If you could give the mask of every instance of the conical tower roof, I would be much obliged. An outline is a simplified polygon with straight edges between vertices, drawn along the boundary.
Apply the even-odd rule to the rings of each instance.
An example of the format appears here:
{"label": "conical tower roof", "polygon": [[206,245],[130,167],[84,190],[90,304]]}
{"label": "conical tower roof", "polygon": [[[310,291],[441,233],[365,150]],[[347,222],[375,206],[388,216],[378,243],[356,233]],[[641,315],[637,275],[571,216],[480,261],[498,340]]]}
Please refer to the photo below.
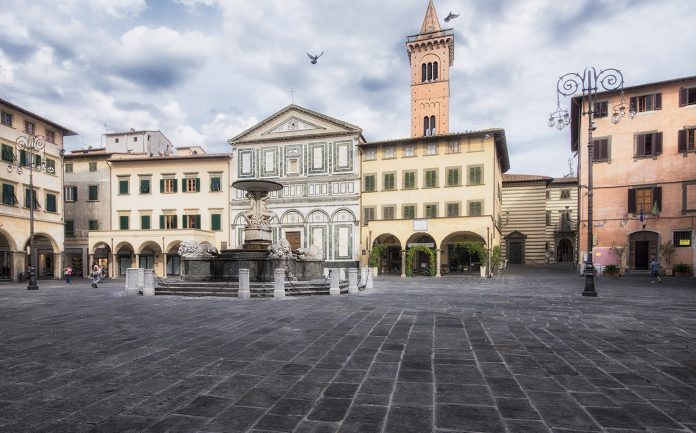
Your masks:
{"label": "conical tower roof", "polygon": [[440,31],[441,27],[439,21],[433,2],[433,0],[429,0],[428,8],[425,15],[420,33],[422,34],[431,32]]}

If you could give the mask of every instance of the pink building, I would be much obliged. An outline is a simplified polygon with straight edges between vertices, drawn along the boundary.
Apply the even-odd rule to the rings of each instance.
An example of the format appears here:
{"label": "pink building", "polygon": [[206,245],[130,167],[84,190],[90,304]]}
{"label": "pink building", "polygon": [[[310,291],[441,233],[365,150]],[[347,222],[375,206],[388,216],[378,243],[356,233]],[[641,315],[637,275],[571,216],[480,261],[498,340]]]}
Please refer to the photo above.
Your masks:
{"label": "pink building", "polygon": [[[624,88],[625,115],[617,124],[612,121],[613,112],[623,103],[621,91],[599,93],[595,105],[595,129],[593,133],[593,180],[594,202],[593,215],[594,263],[618,263],[618,258],[608,250],[612,245],[626,246],[620,267],[630,270],[647,270],[652,257],[656,257],[666,272],[670,273],[674,264],[687,263],[693,272],[695,261],[694,231],[696,223],[696,76],[688,77]],[[579,152],[579,258],[581,262],[587,249],[587,116],[582,115],[581,97],[573,97],[571,104],[571,150]],[[670,260],[663,246],[670,241],[676,250]],[[608,261],[606,254],[613,256]]]}

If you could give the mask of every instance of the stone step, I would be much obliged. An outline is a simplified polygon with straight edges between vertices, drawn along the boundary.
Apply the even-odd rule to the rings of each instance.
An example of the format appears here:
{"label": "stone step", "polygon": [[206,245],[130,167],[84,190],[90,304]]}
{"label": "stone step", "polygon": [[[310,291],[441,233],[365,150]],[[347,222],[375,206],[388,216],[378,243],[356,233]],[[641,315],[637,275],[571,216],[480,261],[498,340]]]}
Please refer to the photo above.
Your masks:
{"label": "stone step", "polygon": [[[156,289],[155,294],[165,296],[176,296],[199,297],[238,297],[238,291],[192,291],[183,289],[171,291],[162,289]],[[300,290],[298,291],[286,290],[286,296],[298,296],[330,295],[329,290]],[[251,298],[268,298],[273,297],[273,290],[267,291],[266,290],[258,291],[251,290]],[[341,290],[341,294],[347,294],[348,290]]]}

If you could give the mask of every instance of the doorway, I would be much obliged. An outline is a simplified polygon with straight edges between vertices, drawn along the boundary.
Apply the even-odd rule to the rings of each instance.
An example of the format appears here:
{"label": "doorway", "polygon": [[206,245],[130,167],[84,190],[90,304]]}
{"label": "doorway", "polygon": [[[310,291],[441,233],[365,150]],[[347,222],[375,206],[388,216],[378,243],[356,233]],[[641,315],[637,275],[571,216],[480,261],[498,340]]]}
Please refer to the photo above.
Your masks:
{"label": "doorway", "polygon": [[637,270],[645,270],[649,269],[650,260],[654,257],[657,258],[659,254],[659,237],[656,232],[648,231],[642,231],[629,234],[629,268]]}
{"label": "doorway", "polygon": [[563,239],[559,241],[557,249],[557,262],[571,262],[573,258],[573,251],[572,242],[568,239]]}
{"label": "doorway", "polygon": [[522,241],[509,241],[508,246],[508,264],[522,264]]}
{"label": "doorway", "polygon": [[650,259],[649,256],[649,241],[635,241],[635,269],[646,270],[649,268]]}

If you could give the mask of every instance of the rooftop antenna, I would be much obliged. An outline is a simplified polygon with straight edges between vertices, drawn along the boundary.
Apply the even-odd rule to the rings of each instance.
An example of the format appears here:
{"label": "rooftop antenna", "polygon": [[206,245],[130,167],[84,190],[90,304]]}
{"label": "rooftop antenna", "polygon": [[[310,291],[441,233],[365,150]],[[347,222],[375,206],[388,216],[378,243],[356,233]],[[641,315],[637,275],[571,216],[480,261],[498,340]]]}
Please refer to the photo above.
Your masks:
{"label": "rooftop antenna", "polygon": [[291,95],[291,101],[293,105],[294,103],[294,93],[296,92],[295,90],[291,88],[290,92],[289,92]]}

